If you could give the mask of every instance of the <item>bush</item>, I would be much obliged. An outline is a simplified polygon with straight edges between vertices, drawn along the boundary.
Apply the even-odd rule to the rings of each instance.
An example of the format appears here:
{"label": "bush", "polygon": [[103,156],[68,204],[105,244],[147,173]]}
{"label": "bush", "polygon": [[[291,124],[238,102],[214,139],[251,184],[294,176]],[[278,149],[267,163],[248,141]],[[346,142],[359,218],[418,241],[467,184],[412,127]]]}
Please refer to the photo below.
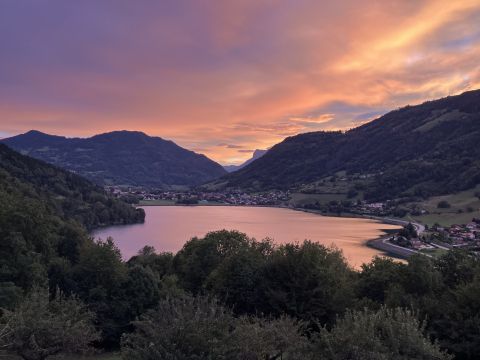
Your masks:
{"label": "bush", "polygon": [[302,360],[310,358],[310,347],[307,337],[302,334],[304,325],[290,317],[284,316],[277,319],[269,319],[254,317],[243,317],[237,320],[228,343],[227,358],[240,360],[249,359],[256,360],[271,359]]}
{"label": "bush", "polygon": [[441,209],[449,208],[451,207],[450,203],[445,200],[440,201],[437,205],[437,208],[443,208]]}
{"label": "bush", "polygon": [[356,311],[348,311],[344,317],[339,319],[331,331],[322,328],[314,343],[315,352],[319,359],[334,360],[342,359],[359,360],[404,360],[409,359],[442,360],[452,359],[451,357],[440,349],[438,345],[429,341],[424,334],[424,326],[409,310],[399,309],[388,309],[384,307],[375,312],[370,310]]}
{"label": "bush", "polygon": [[134,322],[135,332],[122,336],[122,358],[131,360],[182,359],[196,359],[219,358],[225,353],[222,346],[225,342],[234,323],[234,319],[229,309],[222,306],[215,301],[205,297],[194,298],[189,296],[181,298],[171,298],[161,301],[157,309],[148,312],[138,320]]}
{"label": "bush", "polygon": [[250,359],[255,360],[279,358],[286,359],[305,359],[303,355],[307,348],[307,340],[301,333],[301,324],[289,318],[285,317],[276,320],[262,319],[251,317],[235,318],[231,310],[219,304],[216,300],[202,296],[195,298],[186,296],[179,298],[172,298],[161,301],[157,310],[149,312],[138,321],[134,322],[135,330],[132,334],[125,335],[122,339],[122,358],[130,360],[185,359]]}
{"label": "bush", "polygon": [[0,338],[0,347],[15,353],[26,360],[43,360],[50,356],[64,353],[85,353],[91,350],[90,344],[100,338],[93,325],[93,315],[78,299],[59,297],[49,302],[49,290],[36,288],[12,311],[4,310],[1,320],[4,329],[3,334]]}
{"label": "bush", "polygon": [[354,189],[350,189],[347,193],[347,198],[350,199],[351,199],[357,196],[359,192]]}
{"label": "bush", "polygon": [[261,281],[259,287],[259,295],[258,310],[263,313],[278,316],[284,314],[307,321],[317,320],[324,324],[329,324],[333,323],[337,314],[342,314],[347,308],[352,306],[353,298],[353,288],[354,272],[347,263],[341,251],[335,248],[329,248],[317,243],[305,240],[302,244],[288,244],[278,247],[269,258],[261,273]]}

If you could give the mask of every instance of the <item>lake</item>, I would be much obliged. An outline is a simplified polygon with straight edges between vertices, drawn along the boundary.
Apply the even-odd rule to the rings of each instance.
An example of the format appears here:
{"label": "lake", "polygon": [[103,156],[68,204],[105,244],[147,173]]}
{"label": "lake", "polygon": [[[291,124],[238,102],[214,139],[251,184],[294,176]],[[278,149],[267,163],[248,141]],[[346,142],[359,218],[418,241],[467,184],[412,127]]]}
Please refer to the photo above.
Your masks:
{"label": "lake", "polygon": [[113,237],[115,242],[120,249],[124,258],[127,259],[136,254],[143,246],[148,245],[154,246],[157,251],[176,252],[181,249],[185,242],[195,236],[201,237],[210,231],[225,229],[230,230],[237,230],[257,239],[272,238],[276,244],[299,242],[308,239],[328,246],[332,244],[343,250],[345,256],[351,265],[358,268],[362,263],[370,261],[374,255],[386,255],[366,245],[367,241],[378,237],[385,233],[381,230],[400,228],[398,226],[385,224],[374,220],[359,218],[352,218],[330,217],[288,209],[267,207],[205,206],[148,206],[144,208],[146,215],[145,224],[139,224],[107,227],[94,232],[94,237],[105,239],[109,236]]}

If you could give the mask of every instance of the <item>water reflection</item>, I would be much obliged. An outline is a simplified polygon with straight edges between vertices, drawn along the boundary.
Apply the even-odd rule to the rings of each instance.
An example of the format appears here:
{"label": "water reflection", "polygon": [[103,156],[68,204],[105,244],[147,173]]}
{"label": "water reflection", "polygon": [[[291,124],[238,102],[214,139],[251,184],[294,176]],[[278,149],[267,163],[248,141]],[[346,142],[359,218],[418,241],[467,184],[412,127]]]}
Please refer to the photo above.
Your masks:
{"label": "water reflection", "polygon": [[125,259],[129,258],[145,245],[152,245],[159,251],[177,252],[187,240],[195,236],[203,236],[210,231],[224,229],[241,231],[256,239],[271,238],[278,244],[296,242],[300,242],[306,239],[312,240],[327,245],[334,245],[343,250],[345,256],[353,266],[358,267],[363,263],[370,261],[373,256],[384,253],[365,246],[368,240],[382,235],[382,229],[393,229],[399,227],[392,225],[387,225],[371,220],[356,218],[327,217],[288,209],[259,207],[203,206],[157,206],[144,208],[147,216],[144,224],[111,227],[99,230],[94,233],[95,237],[105,238],[111,235],[122,252]]}

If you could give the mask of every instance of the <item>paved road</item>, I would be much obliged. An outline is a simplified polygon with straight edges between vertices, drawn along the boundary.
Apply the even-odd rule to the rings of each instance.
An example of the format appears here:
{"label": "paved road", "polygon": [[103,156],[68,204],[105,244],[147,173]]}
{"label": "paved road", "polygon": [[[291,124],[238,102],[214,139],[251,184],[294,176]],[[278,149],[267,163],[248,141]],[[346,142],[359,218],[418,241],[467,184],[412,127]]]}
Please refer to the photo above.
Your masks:
{"label": "paved road", "polygon": [[[407,258],[415,254],[419,254],[424,255],[428,257],[432,257],[431,255],[411,249],[407,248],[394,244],[389,241],[390,236],[384,236],[382,238],[370,241],[369,245],[375,248],[386,252],[402,258]],[[385,222],[404,226],[411,222],[416,229],[418,234],[421,235],[425,230],[425,225],[415,222],[389,218],[384,218],[372,216],[371,218],[379,220]]]}

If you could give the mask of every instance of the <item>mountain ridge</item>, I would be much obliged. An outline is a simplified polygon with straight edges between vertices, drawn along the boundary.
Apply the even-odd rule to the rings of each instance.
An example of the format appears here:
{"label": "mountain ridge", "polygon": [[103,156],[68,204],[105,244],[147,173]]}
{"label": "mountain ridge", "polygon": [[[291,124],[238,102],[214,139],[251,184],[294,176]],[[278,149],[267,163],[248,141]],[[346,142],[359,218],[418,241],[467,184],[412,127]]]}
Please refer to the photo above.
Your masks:
{"label": "mountain ridge", "polygon": [[152,137],[142,132],[121,130],[99,134],[86,138],[69,138],[62,136],[45,134],[37,130],[32,130],[27,133],[4,139],[1,142],[22,153],[77,173],[101,185],[123,185],[165,187],[178,185],[182,186],[197,185],[225,174],[226,172],[220,165],[205,156],[183,148],[171,141],[158,137]]}
{"label": "mountain ridge", "polygon": [[212,183],[224,188],[240,188],[255,191],[298,188],[344,171],[348,174],[368,175],[372,177],[365,197],[372,199],[382,199],[401,196],[428,196],[462,190],[469,188],[480,182],[480,147],[474,145],[480,143],[480,90],[473,90],[460,95],[429,101],[419,105],[405,107],[390,112],[368,123],[348,131],[312,132],[289,137],[273,147],[261,158],[240,170],[227,175]]}

